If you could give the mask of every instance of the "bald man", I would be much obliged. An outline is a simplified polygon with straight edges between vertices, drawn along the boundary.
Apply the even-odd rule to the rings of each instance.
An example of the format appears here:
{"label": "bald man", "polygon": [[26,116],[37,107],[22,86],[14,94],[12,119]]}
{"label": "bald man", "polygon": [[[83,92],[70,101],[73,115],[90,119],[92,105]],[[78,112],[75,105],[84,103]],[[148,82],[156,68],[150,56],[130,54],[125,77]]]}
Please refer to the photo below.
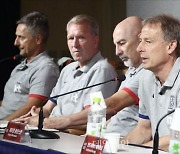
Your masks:
{"label": "bald man", "polygon": [[142,25],[142,20],[138,17],[133,16],[127,18],[118,24],[115,28],[113,34],[113,40],[116,47],[116,55],[123,61],[125,65],[129,68],[125,75],[126,75],[126,79],[121,85],[118,92],[108,99],[107,98],[106,102],[108,105],[111,101],[111,104],[113,104],[113,99],[115,99],[114,103],[120,104],[124,103],[132,106],[127,107],[120,111],[114,116],[111,119],[107,126],[107,128],[106,132],[117,132],[124,136],[129,132],[137,125],[138,119],[138,112],[139,108],[138,106],[139,100],[138,96],[139,78],[142,74],[144,70],[141,64],[141,60],[140,55],[136,50],[139,43],[139,37],[138,37],[140,33]]}
{"label": "bald man", "polygon": [[[117,92],[113,95],[105,100],[106,101],[107,109],[107,118],[109,118],[113,115],[114,115],[119,111],[128,106],[134,105],[135,111],[137,115],[137,106],[134,104],[138,104],[138,98],[137,94],[138,84],[138,80],[132,80],[133,79],[132,78],[136,77],[141,74],[142,74],[143,70],[141,66],[141,62],[140,58],[139,53],[136,52],[136,48],[138,45],[139,41],[138,36],[141,30],[141,22],[142,22],[141,18],[132,16],[134,17],[125,18],[120,24],[118,24],[114,31],[113,35],[114,43],[116,47],[116,55],[120,57],[121,60],[123,60],[124,64],[130,68],[126,74],[126,79],[122,84],[118,92]],[[46,128],[64,129],[78,125],[86,124],[87,122],[87,118],[88,110],[90,109],[86,109],[82,111],[71,115],[53,118],[45,118],[44,121],[43,126]],[[123,112],[129,112],[127,111],[129,110],[125,111]],[[131,80],[134,81],[132,83]],[[128,122],[128,118],[126,121]]]}

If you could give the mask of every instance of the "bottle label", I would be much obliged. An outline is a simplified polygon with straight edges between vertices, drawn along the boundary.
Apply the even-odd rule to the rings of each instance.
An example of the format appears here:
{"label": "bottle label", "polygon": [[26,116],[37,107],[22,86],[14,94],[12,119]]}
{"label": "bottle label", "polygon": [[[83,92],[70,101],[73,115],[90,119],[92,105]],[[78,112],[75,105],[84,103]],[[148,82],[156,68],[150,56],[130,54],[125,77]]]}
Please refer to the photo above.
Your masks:
{"label": "bottle label", "polygon": [[169,154],[179,154],[180,152],[180,140],[170,140],[169,150]]}
{"label": "bottle label", "polygon": [[101,136],[105,136],[104,135],[106,131],[106,117],[103,117],[102,122],[101,135]]}
{"label": "bottle label", "polygon": [[95,136],[100,137],[101,135],[102,124],[100,123],[87,123],[87,128],[86,132],[88,135],[92,135]]}

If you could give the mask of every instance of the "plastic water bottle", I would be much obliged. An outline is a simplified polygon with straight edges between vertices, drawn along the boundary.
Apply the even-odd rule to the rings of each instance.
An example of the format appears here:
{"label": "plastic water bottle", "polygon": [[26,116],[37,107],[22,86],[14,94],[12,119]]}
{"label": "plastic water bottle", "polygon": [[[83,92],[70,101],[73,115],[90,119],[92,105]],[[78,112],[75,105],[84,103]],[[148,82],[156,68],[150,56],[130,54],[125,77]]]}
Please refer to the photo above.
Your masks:
{"label": "plastic water bottle", "polygon": [[171,129],[171,134],[170,138],[172,139],[170,139],[169,152],[171,154],[179,154],[180,152],[180,131],[172,130]]}
{"label": "plastic water bottle", "polygon": [[99,137],[103,135],[102,133],[104,132],[103,130],[105,126],[106,120],[106,109],[101,107],[100,102],[101,102],[101,98],[97,97],[94,97],[93,100],[93,105],[91,105],[91,106],[88,113],[88,118],[87,129],[86,134],[87,134]]}
{"label": "plastic water bottle", "polygon": [[172,154],[179,154],[180,152],[180,121],[179,123],[180,119],[180,108],[176,108],[172,122],[170,129],[170,138],[169,153]]}

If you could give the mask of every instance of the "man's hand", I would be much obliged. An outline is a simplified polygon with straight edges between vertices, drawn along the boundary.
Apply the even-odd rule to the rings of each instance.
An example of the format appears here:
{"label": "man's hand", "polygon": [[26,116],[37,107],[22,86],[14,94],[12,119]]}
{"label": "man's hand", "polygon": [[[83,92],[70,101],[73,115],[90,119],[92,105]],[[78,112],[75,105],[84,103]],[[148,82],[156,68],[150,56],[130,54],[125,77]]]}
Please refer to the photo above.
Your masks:
{"label": "man's hand", "polygon": [[22,117],[12,120],[14,122],[19,122],[23,123],[28,124],[31,126],[38,126],[38,124],[39,116],[28,116],[30,117],[26,117],[24,118]]}
{"label": "man's hand", "polygon": [[12,121],[16,122],[20,122],[31,125],[32,126],[37,126],[38,124],[39,110],[40,109],[35,106],[33,106],[30,111],[26,114],[20,117],[13,120]]}
{"label": "man's hand", "polygon": [[30,111],[26,114],[21,116],[20,117],[13,120],[11,121],[18,122],[22,122],[27,123],[29,118],[32,116],[38,116],[39,114],[39,108],[38,108],[35,106],[33,106]]}
{"label": "man's hand", "polygon": [[30,111],[26,114],[20,117],[23,118],[24,118],[32,116],[38,116],[39,114],[40,108],[38,108],[35,106],[33,106]]}
{"label": "man's hand", "polygon": [[[159,145],[158,149],[168,152],[169,148],[170,135],[165,135],[167,136],[163,136],[159,138]],[[154,147],[153,146],[153,141],[149,141],[151,142],[148,142],[143,145],[148,146]]]}

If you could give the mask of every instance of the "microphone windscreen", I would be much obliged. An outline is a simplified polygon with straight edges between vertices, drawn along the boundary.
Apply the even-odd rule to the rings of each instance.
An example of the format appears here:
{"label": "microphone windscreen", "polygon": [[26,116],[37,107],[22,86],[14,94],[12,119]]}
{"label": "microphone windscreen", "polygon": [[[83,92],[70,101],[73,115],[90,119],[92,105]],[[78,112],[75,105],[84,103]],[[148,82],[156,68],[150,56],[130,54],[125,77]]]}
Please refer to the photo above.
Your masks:
{"label": "microphone windscreen", "polygon": [[12,57],[13,60],[18,60],[22,58],[23,58],[23,56],[19,54]]}
{"label": "microphone windscreen", "polygon": [[116,79],[115,77],[115,81],[119,81],[118,80],[122,82],[123,81],[126,79],[125,75],[121,74],[120,73]]}

